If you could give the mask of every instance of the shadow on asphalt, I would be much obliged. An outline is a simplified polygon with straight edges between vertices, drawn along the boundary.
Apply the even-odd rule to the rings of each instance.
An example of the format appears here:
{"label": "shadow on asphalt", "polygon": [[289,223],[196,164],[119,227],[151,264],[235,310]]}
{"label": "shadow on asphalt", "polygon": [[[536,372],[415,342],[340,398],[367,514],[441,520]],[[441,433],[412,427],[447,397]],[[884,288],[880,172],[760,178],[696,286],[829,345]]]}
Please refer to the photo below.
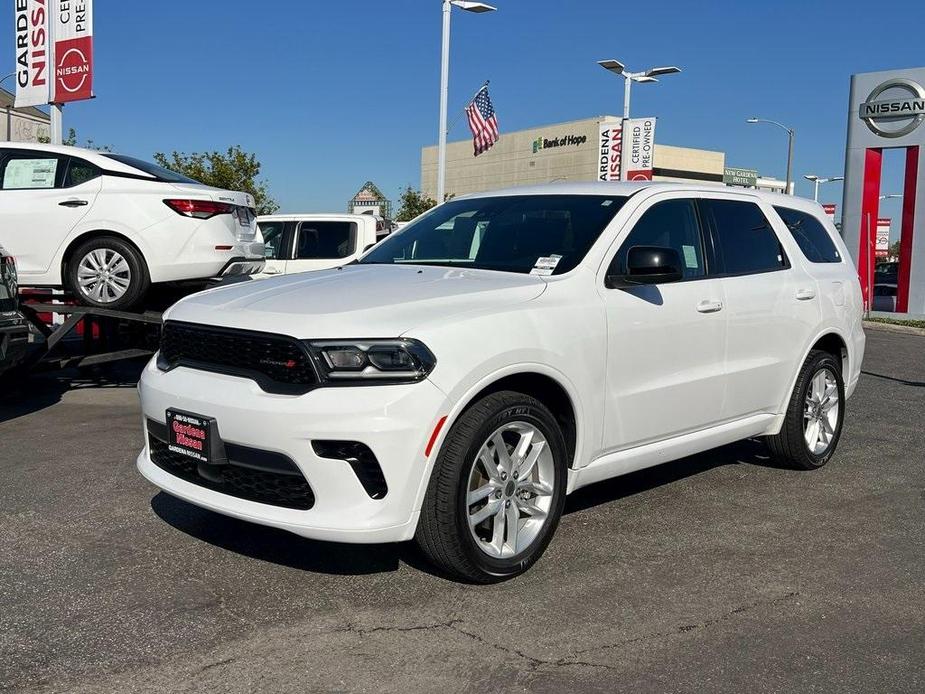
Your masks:
{"label": "shadow on asphalt", "polygon": [[0,376],[0,423],[39,411],[58,403],[68,391],[90,388],[134,388],[146,361],[136,360],[111,364],[104,366],[79,369],[75,368],[39,373],[8,375]]}
{"label": "shadow on asphalt", "polygon": [[[196,539],[247,557],[305,571],[337,575],[363,575],[396,571],[402,562],[428,574],[456,581],[436,569],[419,552],[414,543],[359,545],[315,541],[284,531],[239,520],[201,508],[160,491],[152,498],[151,507],[157,516],[174,528]],[[776,468],[780,466],[771,459],[764,444],[755,440],[746,440],[703,453],[595,484],[577,491],[567,498],[565,515],[616,501],[725,465],[745,464]]]}

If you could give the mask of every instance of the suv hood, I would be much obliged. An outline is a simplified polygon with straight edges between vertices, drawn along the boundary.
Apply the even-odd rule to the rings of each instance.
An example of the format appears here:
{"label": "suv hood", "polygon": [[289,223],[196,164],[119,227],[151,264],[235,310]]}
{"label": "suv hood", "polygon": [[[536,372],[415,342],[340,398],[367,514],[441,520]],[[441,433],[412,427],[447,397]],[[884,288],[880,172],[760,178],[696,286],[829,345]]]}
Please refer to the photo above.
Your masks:
{"label": "suv hood", "polygon": [[492,309],[532,300],[544,291],[547,282],[533,275],[427,266],[395,265],[348,265],[340,269],[316,271],[264,280],[244,282],[195,294],[178,302],[164,315],[165,319],[284,334],[303,339],[397,337],[420,325],[470,312]]}

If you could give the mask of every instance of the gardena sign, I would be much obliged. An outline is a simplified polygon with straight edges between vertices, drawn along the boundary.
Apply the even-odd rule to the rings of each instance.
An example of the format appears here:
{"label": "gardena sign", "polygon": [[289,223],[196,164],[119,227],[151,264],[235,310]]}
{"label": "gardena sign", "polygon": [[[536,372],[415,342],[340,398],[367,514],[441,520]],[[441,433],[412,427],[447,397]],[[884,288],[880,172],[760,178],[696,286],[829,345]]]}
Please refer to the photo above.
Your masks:
{"label": "gardena sign", "polygon": [[758,174],[757,170],[726,167],[723,174],[723,183],[727,185],[733,186],[756,187]]}
{"label": "gardena sign", "polygon": [[[881,137],[898,138],[907,135],[916,129],[925,119],[925,89],[919,84],[909,79],[897,78],[882,83],[872,91],[865,102],[860,105],[859,116],[867,125],[870,130]],[[898,128],[884,127],[891,123],[899,124]],[[893,98],[880,99],[886,93]]]}
{"label": "gardena sign", "polygon": [[560,138],[548,139],[540,137],[533,141],[532,146],[533,154],[544,149],[571,146],[579,146],[587,142],[587,137],[583,135],[568,135]]}

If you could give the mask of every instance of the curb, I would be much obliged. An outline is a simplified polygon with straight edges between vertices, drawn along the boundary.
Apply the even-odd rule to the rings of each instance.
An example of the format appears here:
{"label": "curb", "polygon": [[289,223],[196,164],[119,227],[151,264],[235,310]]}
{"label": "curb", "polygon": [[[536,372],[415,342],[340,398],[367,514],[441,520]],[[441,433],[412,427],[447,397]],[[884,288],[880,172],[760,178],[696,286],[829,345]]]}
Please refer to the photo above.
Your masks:
{"label": "curb", "polygon": [[863,328],[866,330],[871,330],[895,333],[911,335],[925,336],[925,329],[909,326],[872,321],[863,321]]}

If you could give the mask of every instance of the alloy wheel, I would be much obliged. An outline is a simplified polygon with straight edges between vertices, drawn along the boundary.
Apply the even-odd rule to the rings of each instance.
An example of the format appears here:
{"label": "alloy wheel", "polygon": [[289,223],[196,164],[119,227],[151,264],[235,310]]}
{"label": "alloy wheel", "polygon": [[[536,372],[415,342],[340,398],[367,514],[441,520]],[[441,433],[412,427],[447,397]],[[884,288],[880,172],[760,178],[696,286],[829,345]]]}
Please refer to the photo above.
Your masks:
{"label": "alloy wheel", "polygon": [[551,448],[540,430],[533,425],[522,421],[513,421],[504,424],[493,432],[481,446],[471,466],[467,487],[466,508],[468,527],[477,547],[488,556],[499,559],[508,558],[523,552],[537,539],[550,513],[555,481],[555,467]]}
{"label": "alloy wheel", "polygon": [[98,303],[112,303],[123,297],[130,287],[132,280],[131,268],[125,258],[118,252],[109,248],[98,248],[89,252],[80,260],[77,270],[77,278],[80,291],[88,298]]}
{"label": "alloy wheel", "polygon": [[808,450],[815,455],[822,455],[830,447],[834,437],[838,423],[840,406],[838,384],[833,372],[827,368],[822,368],[814,374],[806,395],[804,413],[804,437]]}

